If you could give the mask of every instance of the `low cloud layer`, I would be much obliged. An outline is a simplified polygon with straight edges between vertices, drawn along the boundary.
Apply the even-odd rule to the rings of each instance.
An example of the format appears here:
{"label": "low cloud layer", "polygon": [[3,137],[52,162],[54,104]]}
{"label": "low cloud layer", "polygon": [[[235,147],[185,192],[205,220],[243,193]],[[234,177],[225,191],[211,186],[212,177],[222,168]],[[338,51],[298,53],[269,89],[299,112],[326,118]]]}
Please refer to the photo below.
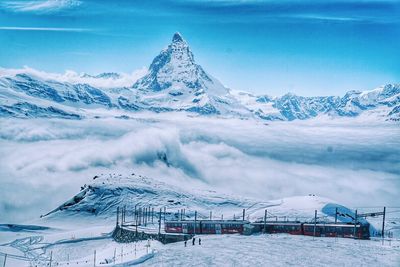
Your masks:
{"label": "low cloud layer", "polygon": [[[13,76],[24,73],[37,77],[44,80],[51,80],[61,82],[66,82],[74,84],[88,84],[95,87],[102,88],[130,87],[140,78],[147,72],[147,68],[143,68],[132,72],[133,73],[119,73],[119,78],[108,77],[104,77],[98,78],[87,75],[70,70],[67,70],[64,74],[56,73],[51,73],[38,70],[25,66],[24,68],[18,69],[12,69],[0,68],[0,77],[5,76]],[[47,30],[75,31],[84,31],[85,29],[48,28]],[[14,27],[2,27],[5,28],[16,28]],[[35,30],[45,30],[47,29],[39,29],[39,28]],[[0,26],[0,31],[2,28]],[[36,29],[30,28],[34,30]]]}
{"label": "low cloud layer", "polygon": [[136,119],[123,120],[112,118],[79,121],[51,120],[38,119],[34,120],[1,120],[0,143],[0,182],[0,213],[5,215],[1,220],[5,222],[32,219],[52,209],[79,191],[80,186],[89,182],[94,175],[101,173],[128,173],[132,171],[171,183],[191,187],[199,185],[223,192],[269,200],[288,196],[314,194],[330,198],[350,206],[399,205],[400,183],[400,146],[398,126],[391,124],[373,125],[375,126],[324,123],[315,125],[311,122],[275,123],[268,125],[251,121],[181,117],[173,113],[148,117],[138,114]]}

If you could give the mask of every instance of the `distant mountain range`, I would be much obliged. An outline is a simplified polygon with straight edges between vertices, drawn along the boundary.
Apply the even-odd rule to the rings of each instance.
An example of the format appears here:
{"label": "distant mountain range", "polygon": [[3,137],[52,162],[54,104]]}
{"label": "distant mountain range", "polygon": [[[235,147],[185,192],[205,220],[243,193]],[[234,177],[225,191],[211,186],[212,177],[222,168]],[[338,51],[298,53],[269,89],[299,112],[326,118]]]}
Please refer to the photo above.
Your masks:
{"label": "distant mountain range", "polygon": [[[225,87],[216,79],[204,71],[202,67],[195,62],[194,57],[187,43],[177,32],[173,37],[171,44],[158,55],[154,59],[145,75],[129,87],[107,88],[99,88],[83,83],[72,83],[45,78],[23,72],[11,75],[1,75],[0,80],[0,117],[53,117],[73,119],[79,119],[84,117],[82,109],[102,108],[111,109],[118,109],[137,112],[145,110],[157,112],[168,112],[172,111],[189,112],[201,115],[246,118],[254,117],[263,120],[279,120],[284,121],[303,120],[323,115],[334,117],[354,117],[364,114],[374,114],[385,120],[400,121],[400,84],[390,84],[368,91],[349,91],[344,96],[304,97],[289,93],[279,97],[273,97],[265,95],[258,96],[245,92],[231,90]],[[117,73],[103,73],[98,75],[81,74],[83,78],[100,79],[118,79],[122,76]]]}

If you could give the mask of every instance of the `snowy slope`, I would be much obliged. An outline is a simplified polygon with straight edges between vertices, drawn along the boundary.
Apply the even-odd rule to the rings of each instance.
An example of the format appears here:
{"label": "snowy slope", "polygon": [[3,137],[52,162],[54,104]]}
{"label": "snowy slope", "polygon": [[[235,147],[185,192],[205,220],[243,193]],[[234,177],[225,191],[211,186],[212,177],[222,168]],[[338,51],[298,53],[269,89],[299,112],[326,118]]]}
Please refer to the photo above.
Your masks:
{"label": "snowy slope", "polygon": [[[265,210],[268,209],[268,217],[281,220],[285,219],[307,221],[312,221],[314,217],[314,210],[318,210],[318,221],[327,222],[334,220],[336,207],[342,215],[337,216],[339,221],[351,222],[354,217],[354,212],[330,199],[319,197],[313,195],[292,197],[269,201],[222,194],[212,190],[191,189],[191,185],[184,188],[162,182],[146,177],[132,173],[129,177],[118,174],[111,174],[95,176],[91,184],[83,186],[78,194],[44,216],[44,220],[60,220],[70,216],[80,218],[92,218],[96,217],[113,221],[118,207],[126,206],[129,215],[136,207],[153,207],[157,211],[165,206],[172,219],[179,210],[185,209],[188,217],[194,217],[194,211],[198,212],[199,217],[208,218],[211,210],[216,219],[222,217],[227,218],[242,218],[242,208],[246,209],[246,219],[254,221],[263,219]],[[366,222],[360,218],[360,222]]]}

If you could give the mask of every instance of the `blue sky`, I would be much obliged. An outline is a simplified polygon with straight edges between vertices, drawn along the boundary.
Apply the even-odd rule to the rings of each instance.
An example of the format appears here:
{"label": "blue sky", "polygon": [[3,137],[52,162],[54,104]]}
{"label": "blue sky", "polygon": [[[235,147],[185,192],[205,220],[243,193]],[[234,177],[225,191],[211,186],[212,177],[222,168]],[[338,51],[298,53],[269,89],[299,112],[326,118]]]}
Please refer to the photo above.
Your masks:
{"label": "blue sky", "polygon": [[379,1],[347,1],[251,0],[245,1],[223,0],[216,1],[200,0],[107,1],[83,0],[50,0],[28,1],[4,0],[0,3],[0,66],[4,68],[20,68],[26,66],[50,72],[63,72],[70,69],[79,72],[96,73],[112,71],[119,72],[130,72],[149,65],[154,57],[169,43],[174,32],[179,31],[189,43],[197,61],[208,72],[232,88],[273,95],[279,95],[290,91],[302,95],[341,95],[349,89],[367,90],[391,82],[400,82],[400,1],[383,0]]}

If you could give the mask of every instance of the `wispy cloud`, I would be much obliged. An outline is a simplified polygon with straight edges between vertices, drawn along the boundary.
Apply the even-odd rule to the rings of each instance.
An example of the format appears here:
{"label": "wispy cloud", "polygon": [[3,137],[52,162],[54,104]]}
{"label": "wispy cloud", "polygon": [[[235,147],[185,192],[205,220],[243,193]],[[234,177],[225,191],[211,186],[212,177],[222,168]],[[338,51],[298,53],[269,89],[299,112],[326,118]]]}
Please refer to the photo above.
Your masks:
{"label": "wispy cloud", "polygon": [[80,28],[73,28],[47,27],[9,27],[5,26],[7,27],[0,27],[0,30],[20,31],[53,31],[72,32],[83,32],[90,31],[90,29]]}
{"label": "wispy cloud", "polygon": [[46,1],[40,0],[42,1],[7,1],[0,5],[2,7],[6,9],[11,10],[15,12],[22,12],[43,13],[51,13],[59,11],[76,7],[80,5],[82,1],[74,0],[44,0]]}

